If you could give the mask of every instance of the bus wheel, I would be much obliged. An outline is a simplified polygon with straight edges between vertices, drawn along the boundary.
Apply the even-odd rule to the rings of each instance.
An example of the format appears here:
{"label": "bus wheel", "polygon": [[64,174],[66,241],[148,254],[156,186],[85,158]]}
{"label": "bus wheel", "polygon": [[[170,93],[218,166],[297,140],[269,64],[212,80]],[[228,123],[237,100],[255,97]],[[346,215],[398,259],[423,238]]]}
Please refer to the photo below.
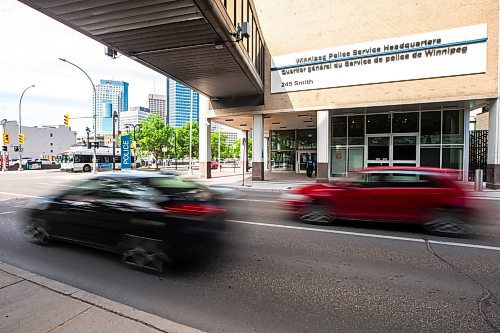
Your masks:
{"label": "bus wheel", "polygon": [[91,166],[87,164],[85,166],[84,164],[83,171],[84,172],[90,172],[91,170]]}

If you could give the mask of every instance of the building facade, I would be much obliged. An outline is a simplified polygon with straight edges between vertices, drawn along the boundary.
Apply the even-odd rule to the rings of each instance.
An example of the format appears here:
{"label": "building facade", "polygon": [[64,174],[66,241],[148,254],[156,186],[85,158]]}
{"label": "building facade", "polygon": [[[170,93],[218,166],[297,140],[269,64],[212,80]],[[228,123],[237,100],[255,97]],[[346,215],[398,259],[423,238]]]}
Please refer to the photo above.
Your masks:
{"label": "building facade", "polygon": [[[58,126],[50,126],[32,127],[22,126],[22,131],[25,137],[25,142],[22,146],[23,150],[22,154],[23,158],[45,158],[54,159],[57,155],[62,153],[67,150],[72,146],[76,144],[76,131],[71,131],[70,127],[60,125]],[[17,121],[7,121],[5,125],[5,132],[10,135],[10,144],[7,145],[9,159],[19,159],[19,152],[14,151],[14,146],[19,146],[18,133],[19,135],[19,127]],[[0,132],[4,130],[0,125]]]}
{"label": "building facade", "polygon": [[[100,84],[96,85],[96,92],[97,96],[96,101],[97,113],[96,111],[97,121],[97,134],[102,135],[112,133],[113,129],[112,124],[112,116],[115,111],[118,115],[128,110],[128,88],[129,84],[127,82],[108,80],[101,80]],[[116,121],[119,127],[120,120],[118,118]]]}
{"label": "building facade", "polygon": [[360,0],[331,2],[323,0],[302,1],[296,0],[253,0],[266,43],[264,104],[260,106],[210,109],[207,105],[207,119],[253,133],[253,179],[263,180],[265,168],[273,172],[304,172],[306,158],[312,157],[317,160],[319,181],[345,176],[359,168],[374,166],[428,166],[461,170],[462,178],[467,179],[469,158],[468,139],[470,111],[487,105],[489,109],[488,187],[500,188],[500,162],[499,145],[500,120],[498,99],[499,93],[499,13],[497,0],[445,0],[437,2],[422,0],[411,2],[400,0],[369,2]]}
{"label": "building facade", "polygon": [[167,123],[167,113],[166,109],[167,97],[164,95],[150,94],[148,95],[149,107],[150,113],[153,114],[159,115],[164,122]]}
{"label": "building facade", "polygon": [[120,125],[119,130],[122,132],[127,131],[127,128],[137,125],[148,117],[150,113],[150,109],[145,107],[140,106],[136,107],[130,107],[129,110],[120,114]]}
{"label": "building facade", "polygon": [[194,91],[170,78],[167,78],[167,124],[173,127],[181,127],[191,120],[198,122],[199,120],[199,93]]}

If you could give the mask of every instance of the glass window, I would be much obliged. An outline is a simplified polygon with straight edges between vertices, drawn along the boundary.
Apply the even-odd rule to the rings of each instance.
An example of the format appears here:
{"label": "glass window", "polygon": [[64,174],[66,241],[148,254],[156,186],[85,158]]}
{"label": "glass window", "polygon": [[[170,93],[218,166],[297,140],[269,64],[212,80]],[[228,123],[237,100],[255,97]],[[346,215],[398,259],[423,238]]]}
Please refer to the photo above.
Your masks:
{"label": "glass window", "polygon": [[316,149],[317,145],[317,133],[315,129],[305,129],[301,130],[297,130],[297,139],[298,149]]}
{"label": "glass window", "polygon": [[416,146],[417,136],[393,136],[393,160],[416,160]]}
{"label": "glass window", "polygon": [[443,112],[443,143],[457,143],[459,144],[464,142],[464,110],[448,110]]}
{"label": "glass window", "polygon": [[441,112],[436,111],[432,112],[421,112],[421,135],[420,144],[437,144],[441,143]]}
{"label": "glass window", "polygon": [[419,132],[419,112],[407,112],[405,113],[394,113],[392,121],[392,133],[402,133]]}
{"label": "glass window", "polygon": [[448,147],[444,146],[442,152],[443,156],[442,157],[442,168],[456,169],[461,170],[463,167],[463,148],[462,146],[456,147],[452,147],[454,146]]}
{"label": "glass window", "polygon": [[365,118],[364,114],[359,116],[348,116],[348,143],[351,145],[364,145]]}
{"label": "glass window", "polygon": [[440,166],[440,147],[421,147],[420,152],[420,166],[425,167],[434,167],[439,168]]}
{"label": "glass window", "polygon": [[346,116],[343,116],[339,117],[332,117],[331,120],[331,144],[332,146],[339,145],[345,145],[347,142],[347,118]]}
{"label": "glass window", "polygon": [[391,121],[390,114],[377,114],[373,115],[367,115],[366,118],[366,130],[367,134],[386,133],[390,133],[391,129]]}
{"label": "glass window", "polygon": [[234,26],[236,26],[235,17],[235,0],[227,0],[227,4],[226,8],[232,23],[233,23]]}
{"label": "glass window", "polygon": [[331,175],[334,176],[344,176],[346,173],[346,148],[332,148],[331,153]]}
{"label": "glass window", "polygon": [[389,159],[390,138],[387,136],[383,136],[379,137],[368,137],[368,160],[375,160],[388,161]]}
{"label": "glass window", "polygon": [[285,130],[283,131],[272,131],[271,138],[271,149],[274,150],[291,150],[295,149],[295,131],[293,130]]}
{"label": "glass window", "polygon": [[349,147],[348,162],[348,171],[352,171],[356,170],[361,169],[364,167],[364,147]]}
{"label": "glass window", "polygon": [[271,168],[272,170],[281,171],[294,171],[295,169],[295,151],[272,151],[271,154]]}

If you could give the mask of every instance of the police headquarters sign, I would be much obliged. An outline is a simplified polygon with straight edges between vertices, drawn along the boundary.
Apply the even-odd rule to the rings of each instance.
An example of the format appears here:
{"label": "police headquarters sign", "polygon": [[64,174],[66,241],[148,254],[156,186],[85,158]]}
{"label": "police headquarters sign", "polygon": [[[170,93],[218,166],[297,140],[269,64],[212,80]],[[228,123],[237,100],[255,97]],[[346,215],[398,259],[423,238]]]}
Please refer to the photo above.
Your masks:
{"label": "police headquarters sign", "polygon": [[487,24],[480,24],[471,26],[376,41],[332,48],[298,53],[275,57],[272,59],[271,76],[271,93],[275,93],[386,82],[479,73],[486,72],[486,56]]}
{"label": "police headquarters sign", "polygon": [[120,145],[121,151],[121,168],[122,170],[131,168],[131,148],[130,135],[128,134],[126,135],[122,135],[121,138],[121,147]]}

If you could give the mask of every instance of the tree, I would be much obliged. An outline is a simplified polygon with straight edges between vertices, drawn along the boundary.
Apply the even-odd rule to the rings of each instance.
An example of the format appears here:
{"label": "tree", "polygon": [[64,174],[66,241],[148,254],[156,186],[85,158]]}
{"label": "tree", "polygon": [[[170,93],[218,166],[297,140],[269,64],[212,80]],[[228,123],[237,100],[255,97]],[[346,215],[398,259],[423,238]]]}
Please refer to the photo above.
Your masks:
{"label": "tree", "polygon": [[[169,140],[172,129],[165,125],[165,124],[159,115],[149,115],[147,119],[141,122],[141,128],[138,136],[136,132],[136,138],[138,146],[141,151],[146,151],[153,155],[156,161],[160,157],[162,153],[162,149],[169,146]],[[158,170],[158,163],[157,168]]]}
{"label": "tree", "polygon": [[[177,135],[178,157],[180,158],[189,157],[189,138],[190,124],[188,121],[184,126],[176,130]],[[192,158],[198,158],[199,154],[199,131],[197,122],[193,122],[192,129]]]}
{"label": "tree", "polygon": [[[228,136],[227,133],[224,133],[220,132],[220,141],[221,151],[220,153],[221,159],[224,158],[233,157],[230,153],[230,149],[231,147],[227,144],[227,140]],[[218,156],[218,148],[219,136],[219,132],[212,132],[211,135],[211,148],[212,160],[214,160],[219,157]]]}

